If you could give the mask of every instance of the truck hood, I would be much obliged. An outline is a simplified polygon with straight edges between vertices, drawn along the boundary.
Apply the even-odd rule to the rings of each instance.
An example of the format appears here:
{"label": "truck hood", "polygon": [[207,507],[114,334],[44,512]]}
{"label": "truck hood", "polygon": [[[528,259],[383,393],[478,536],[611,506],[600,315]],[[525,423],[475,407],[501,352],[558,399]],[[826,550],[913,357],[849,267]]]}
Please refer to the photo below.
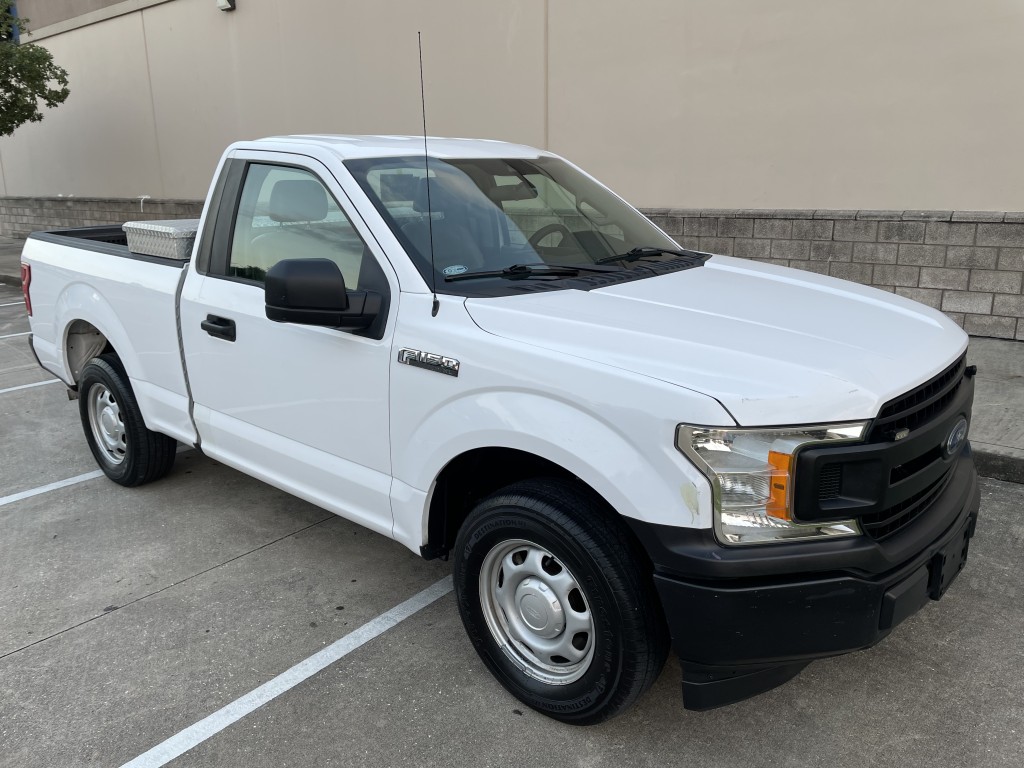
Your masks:
{"label": "truck hood", "polygon": [[794,424],[866,419],[876,416],[882,404],[940,373],[966,349],[967,337],[957,325],[937,311],[890,293],[817,274],[715,255],[705,266],[589,291],[565,290],[502,298],[468,299],[465,306],[476,323],[488,333],[651,377],[711,396],[726,407],[740,426]]}

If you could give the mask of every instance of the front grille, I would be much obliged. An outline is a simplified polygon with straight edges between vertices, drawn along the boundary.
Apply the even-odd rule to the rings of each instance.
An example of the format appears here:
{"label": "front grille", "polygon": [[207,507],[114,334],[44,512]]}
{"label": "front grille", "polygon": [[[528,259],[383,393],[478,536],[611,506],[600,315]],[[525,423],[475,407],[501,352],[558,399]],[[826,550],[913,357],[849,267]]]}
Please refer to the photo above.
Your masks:
{"label": "front grille", "polygon": [[904,429],[914,430],[925,424],[942,411],[953,401],[962,383],[965,369],[966,353],[953,364],[944,371],[910,392],[890,401],[883,406],[872,427],[869,437],[870,442],[893,440],[897,432]]}
{"label": "front grille", "polygon": [[[913,390],[885,404],[872,426],[869,440],[880,442],[893,441],[900,430],[917,430],[941,414],[954,400],[963,383],[966,366],[966,353],[944,371]],[[937,479],[907,499],[877,512],[861,518],[861,525],[866,534],[879,541],[900,531],[929,509],[945,488],[952,474],[951,468]],[[934,444],[917,456],[890,469],[889,482],[891,486],[909,479],[942,460],[942,447]]]}
{"label": "front grille", "polygon": [[876,540],[881,540],[901,530],[923,514],[941,494],[948,483],[953,473],[951,468],[931,484],[904,501],[876,513],[861,517],[861,527],[865,533]]}
{"label": "front grille", "polygon": [[806,523],[857,518],[865,534],[876,540],[882,540],[901,532],[916,521],[927,518],[948,486],[958,464],[958,456],[947,456],[943,446],[959,417],[969,418],[974,386],[970,377],[973,373],[966,365],[966,356],[962,356],[939,374],[908,392],[884,404],[870,426],[864,443],[841,446],[812,446],[801,451],[796,458],[798,477],[812,477],[812,482],[797,481],[794,495],[796,519]]}
{"label": "front grille", "polygon": [[913,476],[930,465],[934,462],[942,458],[942,448],[938,445],[913,459],[896,466],[890,470],[890,485],[893,485]]}

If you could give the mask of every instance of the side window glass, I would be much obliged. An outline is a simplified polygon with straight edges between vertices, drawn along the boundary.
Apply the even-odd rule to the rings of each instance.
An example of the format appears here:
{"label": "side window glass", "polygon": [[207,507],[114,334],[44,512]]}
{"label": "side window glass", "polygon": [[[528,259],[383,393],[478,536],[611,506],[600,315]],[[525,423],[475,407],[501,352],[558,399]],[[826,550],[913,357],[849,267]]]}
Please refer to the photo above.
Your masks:
{"label": "side window glass", "polygon": [[297,168],[253,163],[249,165],[242,188],[232,241],[227,275],[263,283],[267,270],[280,261],[291,259],[325,258],[338,263],[348,289],[386,290],[386,280],[377,262],[322,182],[311,172]]}

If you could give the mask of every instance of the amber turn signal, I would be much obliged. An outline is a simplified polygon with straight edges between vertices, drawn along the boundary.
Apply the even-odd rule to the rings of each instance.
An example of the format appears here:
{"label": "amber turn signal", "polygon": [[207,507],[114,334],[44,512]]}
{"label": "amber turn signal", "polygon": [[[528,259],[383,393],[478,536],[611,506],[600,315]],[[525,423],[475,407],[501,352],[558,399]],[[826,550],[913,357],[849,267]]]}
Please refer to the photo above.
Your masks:
{"label": "amber turn signal", "polygon": [[770,496],[766,506],[766,514],[770,517],[781,520],[792,521],[792,516],[789,504],[789,487],[791,475],[792,455],[771,450],[768,455],[768,463],[773,469],[770,480]]}

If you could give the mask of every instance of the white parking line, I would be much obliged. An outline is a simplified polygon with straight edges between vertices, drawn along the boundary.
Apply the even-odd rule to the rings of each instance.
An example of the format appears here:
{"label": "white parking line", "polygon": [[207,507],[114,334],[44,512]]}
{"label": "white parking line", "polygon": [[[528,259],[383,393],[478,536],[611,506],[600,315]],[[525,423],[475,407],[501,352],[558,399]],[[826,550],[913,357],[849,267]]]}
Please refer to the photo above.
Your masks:
{"label": "white parking line", "polygon": [[[0,498],[0,507],[31,497],[87,481],[104,475],[101,469],[77,476],[6,496]],[[193,450],[192,445],[178,444],[176,453],[183,453]]]}
{"label": "white parking line", "polygon": [[22,299],[22,301],[0,304],[0,307],[7,307],[20,305],[24,306],[24,302]]}
{"label": "white parking line", "polygon": [[27,336],[32,332],[24,332],[22,333],[17,333],[4,335],[0,335],[0,340],[18,337]]}
{"label": "white parking line", "polygon": [[64,383],[58,379],[51,379],[43,381],[11,387],[4,389],[0,389],[0,395],[7,393],[51,384]]}
{"label": "white parking line", "polygon": [[237,721],[363,645],[452,591],[452,576],[447,576],[431,586],[360,627],[334,643],[193,725],[178,733],[122,766],[122,768],[159,768],[215,735]]}
{"label": "white parking line", "polygon": [[0,497],[0,507],[8,505],[24,499],[80,483],[102,476],[103,474],[101,470],[94,470],[94,471],[39,487],[2,497]]}

